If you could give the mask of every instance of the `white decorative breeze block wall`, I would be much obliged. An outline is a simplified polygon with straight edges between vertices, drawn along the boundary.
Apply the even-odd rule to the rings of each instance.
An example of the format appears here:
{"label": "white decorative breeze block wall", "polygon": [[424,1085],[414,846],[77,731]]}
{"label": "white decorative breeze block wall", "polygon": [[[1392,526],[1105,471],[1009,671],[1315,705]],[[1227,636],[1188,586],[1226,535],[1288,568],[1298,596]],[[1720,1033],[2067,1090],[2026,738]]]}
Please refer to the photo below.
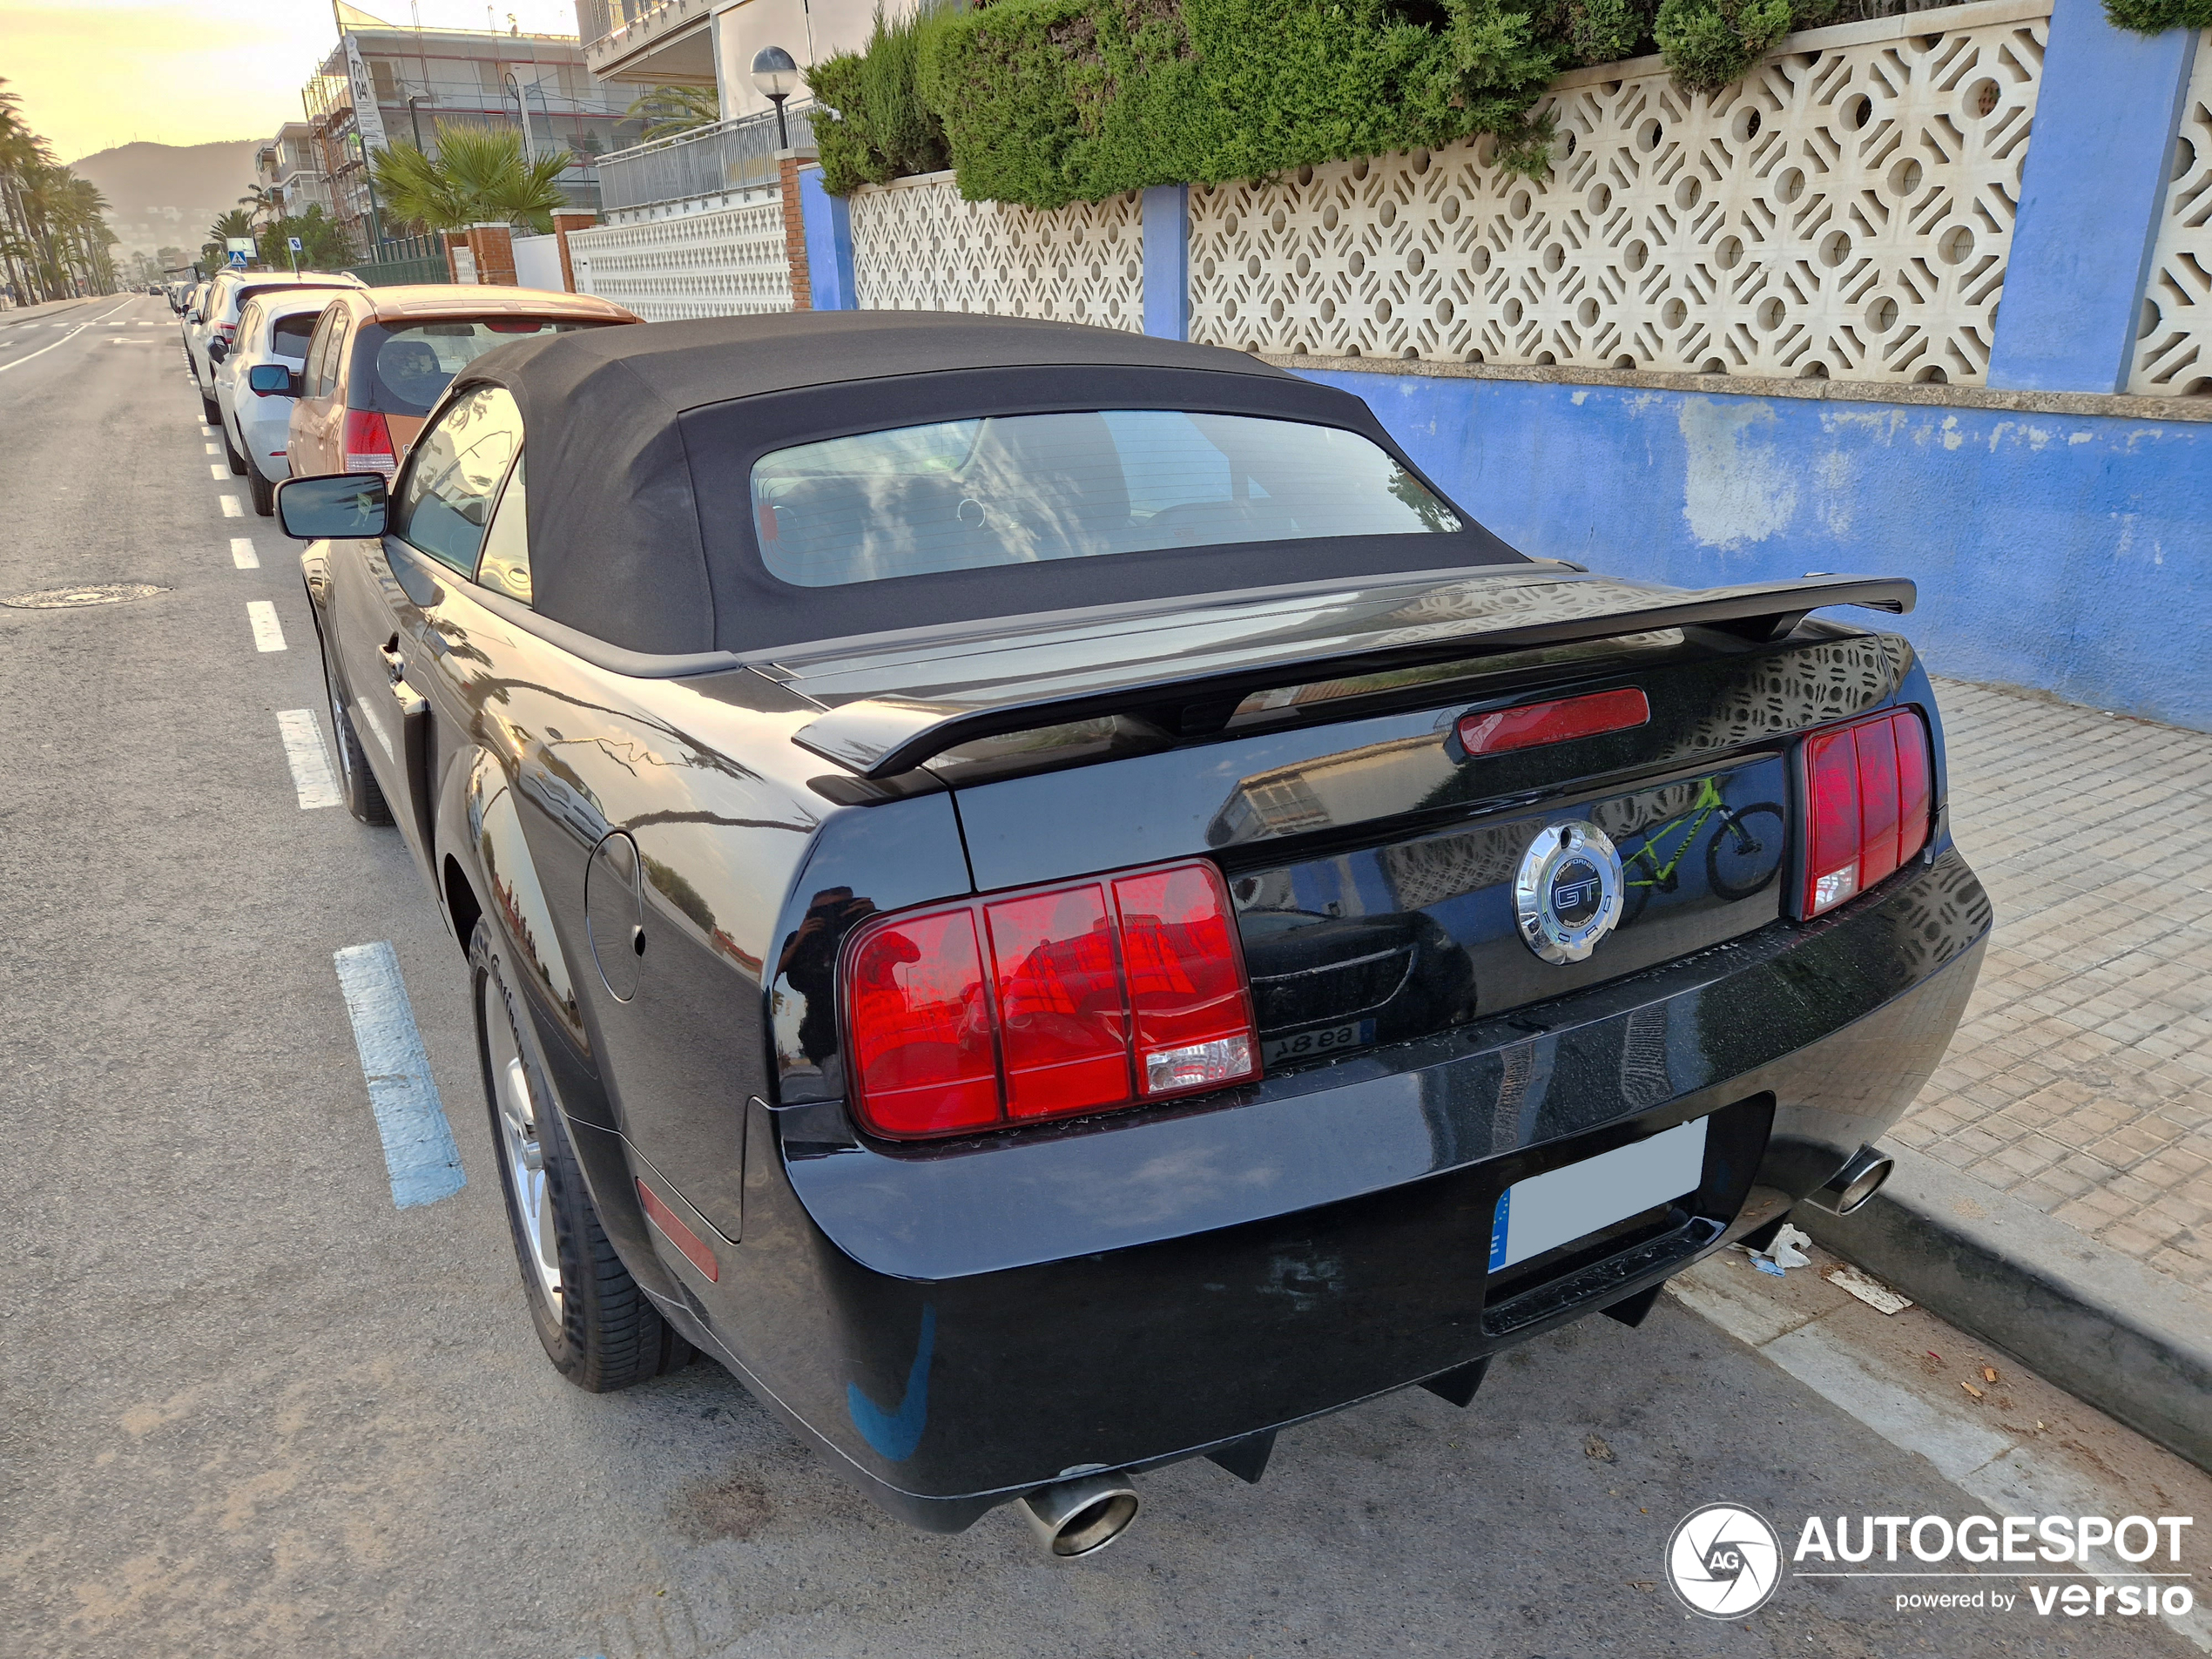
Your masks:
{"label": "white decorative breeze block wall", "polygon": [[2137,347],[2128,389],[2141,395],[2212,394],[2212,30],[2200,37],[2175,146],[2174,169],[2155,244]]}
{"label": "white decorative breeze block wall", "polygon": [[1050,211],[963,199],[949,171],[859,189],[851,197],[855,295],[863,309],[925,309],[1043,318],[1142,332],[1142,199],[1136,192]]}
{"label": "white decorative breeze block wall", "polygon": [[579,290],[609,299],[651,321],[789,311],[792,304],[779,194],[772,190],[746,192],[738,205],[658,217],[644,217],[569,233]]}
{"label": "white decorative breeze block wall", "polygon": [[1571,72],[1544,99],[1559,125],[1550,176],[1538,182],[1494,165],[1490,141],[1299,169],[1272,182],[1191,189],[1190,337],[1252,351],[1979,385],[1985,377],[2048,27],[2051,0],[1982,0],[1979,3],[1792,36],[1738,84],[1711,97],[1681,93],[1656,58]]}

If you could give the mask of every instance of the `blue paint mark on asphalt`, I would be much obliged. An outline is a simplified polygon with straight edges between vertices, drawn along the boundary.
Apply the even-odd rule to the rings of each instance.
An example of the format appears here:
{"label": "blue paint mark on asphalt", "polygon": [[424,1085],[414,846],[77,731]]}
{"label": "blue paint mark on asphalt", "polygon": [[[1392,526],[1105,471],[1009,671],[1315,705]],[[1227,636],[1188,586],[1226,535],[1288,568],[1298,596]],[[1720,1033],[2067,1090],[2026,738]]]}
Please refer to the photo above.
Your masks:
{"label": "blue paint mark on asphalt", "polygon": [[934,1348],[934,1306],[924,1305],[917,1352],[909,1373],[904,1396],[894,1413],[887,1413],[873,1402],[857,1384],[848,1384],[848,1411],[856,1427],[869,1446],[890,1461],[902,1461],[913,1454],[923,1433],[927,1413],[927,1377]]}
{"label": "blue paint mark on asphalt", "polygon": [[384,1151],[394,1202],[401,1209],[434,1203],[460,1190],[465,1182],[457,1151],[414,1018],[394,949],[388,941],[338,949],[334,956]]}

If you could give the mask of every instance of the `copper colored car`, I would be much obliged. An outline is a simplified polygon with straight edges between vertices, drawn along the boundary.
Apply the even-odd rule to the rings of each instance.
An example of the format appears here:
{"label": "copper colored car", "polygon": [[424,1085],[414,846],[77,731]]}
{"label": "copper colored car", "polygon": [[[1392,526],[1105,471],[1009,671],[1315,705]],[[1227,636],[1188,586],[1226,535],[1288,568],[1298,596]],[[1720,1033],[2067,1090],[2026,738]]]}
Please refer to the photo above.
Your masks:
{"label": "copper colored car", "polygon": [[541,290],[455,285],[415,285],[341,293],[320,316],[300,374],[287,445],[292,474],[300,476],[375,470],[390,475],[457,371],[493,347],[525,338],[642,321],[636,314],[604,299]]}

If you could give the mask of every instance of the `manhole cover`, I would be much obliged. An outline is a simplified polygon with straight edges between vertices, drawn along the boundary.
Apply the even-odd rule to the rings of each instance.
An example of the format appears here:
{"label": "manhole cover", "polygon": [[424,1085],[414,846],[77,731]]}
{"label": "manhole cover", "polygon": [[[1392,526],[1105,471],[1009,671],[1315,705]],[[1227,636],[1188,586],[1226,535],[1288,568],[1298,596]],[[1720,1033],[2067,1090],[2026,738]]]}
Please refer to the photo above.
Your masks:
{"label": "manhole cover", "polygon": [[154,596],[167,590],[160,586],[141,583],[107,583],[56,589],[0,598],[0,606],[20,609],[46,610],[126,603]]}

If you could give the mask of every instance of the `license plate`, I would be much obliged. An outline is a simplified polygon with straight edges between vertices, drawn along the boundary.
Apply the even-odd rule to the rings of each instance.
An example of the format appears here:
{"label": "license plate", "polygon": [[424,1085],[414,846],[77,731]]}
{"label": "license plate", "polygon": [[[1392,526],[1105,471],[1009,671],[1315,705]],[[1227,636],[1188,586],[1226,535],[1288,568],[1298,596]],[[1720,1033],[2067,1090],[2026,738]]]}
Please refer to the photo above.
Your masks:
{"label": "license plate", "polygon": [[1370,1043],[1373,1041],[1374,1023],[1372,1020],[1352,1022],[1267,1041],[1263,1046],[1263,1062],[1268,1069],[1282,1062],[1312,1058]]}
{"label": "license plate", "polygon": [[1499,1198],[1494,1217],[1488,1269],[1494,1272],[1540,1255],[1646,1210],[1694,1191],[1702,1184],[1708,1121],[1700,1117],[1644,1139],[1516,1183]]}

